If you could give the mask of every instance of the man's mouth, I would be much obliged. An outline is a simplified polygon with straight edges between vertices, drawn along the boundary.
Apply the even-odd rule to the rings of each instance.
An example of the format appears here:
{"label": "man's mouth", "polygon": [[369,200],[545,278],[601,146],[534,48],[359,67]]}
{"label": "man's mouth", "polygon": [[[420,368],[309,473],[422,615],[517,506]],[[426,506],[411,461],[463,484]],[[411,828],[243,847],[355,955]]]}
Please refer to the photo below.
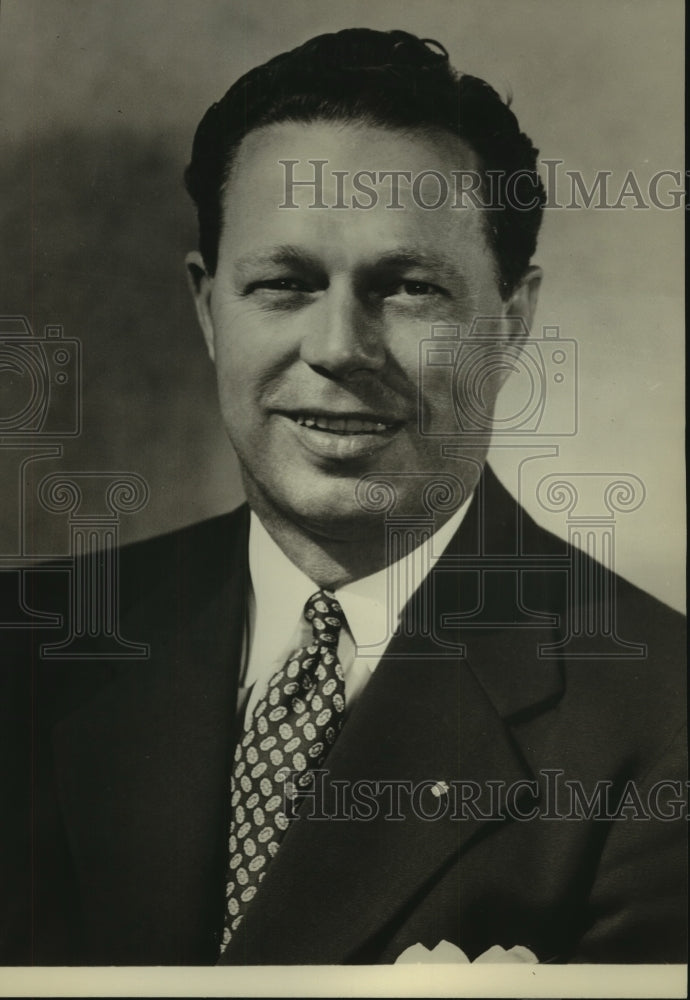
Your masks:
{"label": "man's mouth", "polygon": [[376,417],[338,416],[327,416],[320,414],[301,413],[299,414],[288,414],[297,424],[312,429],[338,435],[355,435],[384,434],[394,428],[400,422],[394,421],[384,421]]}
{"label": "man's mouth", "polygon": [[388,448],[404,427],[406,422],[387,413],[364,411],[336,412],[306,410],[274,411],[278,417],[286,423],[301,446],[320,462],[330,465],[370,459],[376,454]]}

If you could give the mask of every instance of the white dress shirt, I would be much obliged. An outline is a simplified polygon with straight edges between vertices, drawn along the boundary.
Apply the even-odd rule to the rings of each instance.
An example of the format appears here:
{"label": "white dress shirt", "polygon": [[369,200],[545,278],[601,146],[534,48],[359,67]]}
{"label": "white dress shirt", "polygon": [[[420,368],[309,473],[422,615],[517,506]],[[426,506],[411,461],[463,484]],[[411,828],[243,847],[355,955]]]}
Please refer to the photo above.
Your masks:
{"label": "white dress shirt", "polygon": [[[311,627],[302,616],[306,602],[320,588],[289,560],[265,529],[257,515],[251,512],[249,539],[249,566],[252,586],[249,598],[248,633],[245,637],[245,670],[238,698],[238,711],[246,704],[244,715],[245,726],[249,725],[254,707],[267,689],[271,676],[285,663],[292,652],[311,641]],[[437,532],[403,558],[375,573],[347,584],[334,592],[348,621],[339,636],[338,657],[344,672],[346,712],[361,693],[379,663],[407,602],[429,573],[461,524],[470,502],[471,496]]]}

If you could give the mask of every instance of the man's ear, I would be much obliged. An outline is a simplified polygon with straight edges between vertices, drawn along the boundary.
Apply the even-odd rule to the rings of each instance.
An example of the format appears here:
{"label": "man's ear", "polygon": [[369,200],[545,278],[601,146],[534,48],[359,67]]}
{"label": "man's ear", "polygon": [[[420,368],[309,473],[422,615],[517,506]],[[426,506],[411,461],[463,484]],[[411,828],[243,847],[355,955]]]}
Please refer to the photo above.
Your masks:
{"label": "man's ear", "polygon": [[505,304],[503,312],[505,317],[521,317],[525,323],[519,324],[523,332],[517,332],[518,324],[515,324],[515,334],[511,335],[510,342],[511,346],[521,349],[531,329],[543,275],[542,268],[531,266],[520,281]]}
{"label": "man's ear", "polygon": [[193,297],[199,323],[203,333],[209,355],[212,361],[215,361],[214,330],[210,307],[210,302],[213,283],[213,279],[208,273],[201,254],[197,250],[187,254],[185,258],[189,287]]}

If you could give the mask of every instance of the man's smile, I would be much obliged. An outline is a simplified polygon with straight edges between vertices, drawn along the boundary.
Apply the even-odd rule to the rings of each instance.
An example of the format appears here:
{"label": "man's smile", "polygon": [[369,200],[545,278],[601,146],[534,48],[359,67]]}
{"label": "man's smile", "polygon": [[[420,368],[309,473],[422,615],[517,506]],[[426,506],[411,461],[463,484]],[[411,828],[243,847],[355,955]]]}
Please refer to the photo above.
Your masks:
{"label": "man's smile", "polygon": [[376,414],[357,415],[329,414],[306,410],[302,412],[278,412],[274,414],[294,435],[301,445],[316,457],[333,460],[350,460],[366,457],[388,446],[404,425],[402,420],[382,419]]}
{"label": "man's smile", "polygon": [[285,415],[298,424],[307,428],[333,434],[346,435],[383,434],[400,425],[401,421],[393,418],[375,414],[363,414],[327,413],[320,411],[311,411],[306,409],[300,412],[287,412]]}

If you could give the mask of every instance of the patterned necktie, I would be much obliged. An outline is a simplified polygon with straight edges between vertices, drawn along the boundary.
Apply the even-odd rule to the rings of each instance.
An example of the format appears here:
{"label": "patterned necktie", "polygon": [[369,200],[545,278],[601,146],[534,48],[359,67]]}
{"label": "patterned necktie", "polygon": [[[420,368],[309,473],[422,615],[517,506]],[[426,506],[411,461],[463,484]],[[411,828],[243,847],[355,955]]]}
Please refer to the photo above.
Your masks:
{"label": "patterned necktie", "polygon": [[271,678],[266,694],[255,706],[249,729],[244,732],[236,748],[231,787],[232,820],[229,841],[229,864],[226,889],[226,909],[221,954],[238,928],[295,813],[299,785],[303,788],[310,782],[310,772],[321,767],[343,723],[345,703],[344,675],[337,657],[337,645],[344,618],[341,607],[332,593],[321,589],[306,601],[304,616],[313,629],[310,645],[299,648]]}

